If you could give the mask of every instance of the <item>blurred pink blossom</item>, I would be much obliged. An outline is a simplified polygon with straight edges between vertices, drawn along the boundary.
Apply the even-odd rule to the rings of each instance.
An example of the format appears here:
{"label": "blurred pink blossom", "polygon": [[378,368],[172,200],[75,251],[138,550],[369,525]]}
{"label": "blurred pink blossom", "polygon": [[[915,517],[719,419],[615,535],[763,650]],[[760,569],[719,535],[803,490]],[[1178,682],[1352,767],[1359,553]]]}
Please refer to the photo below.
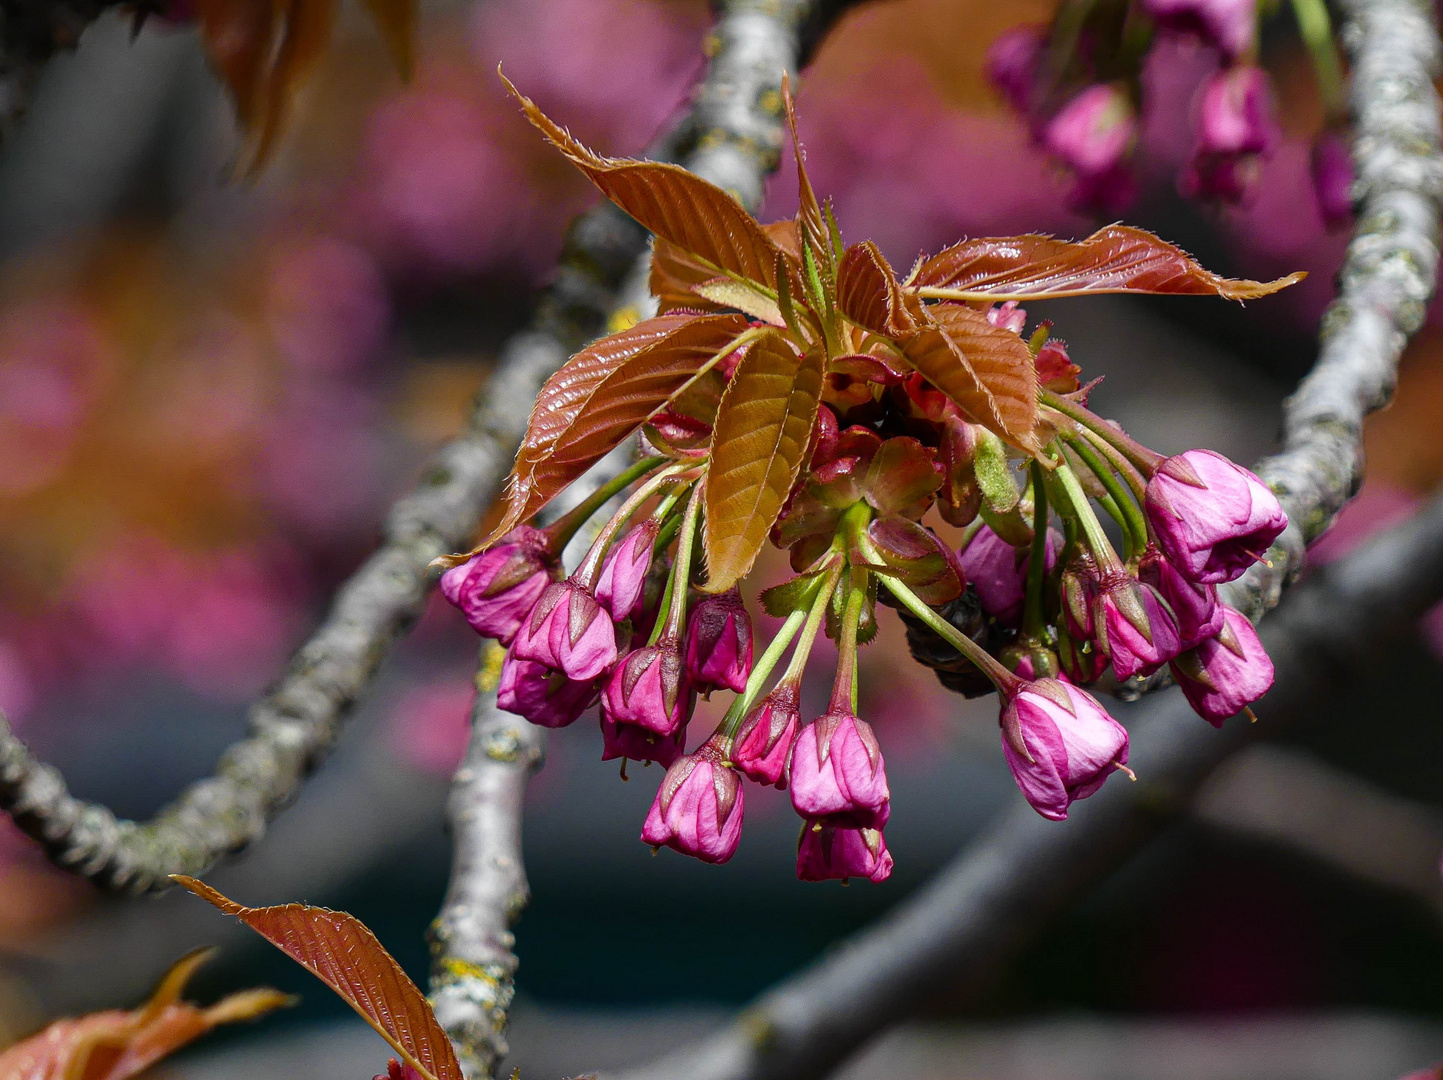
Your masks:
{"label": "blurred pink blossom", "polygon": [[451,776],[463,758],[470,735],[470,714],[475,691],[469,680],[460,674],[453,677],[432,682],[415,684],[406,689],[390,711],[389,729],[392,742],[417,769],[441,776]]}
{"label": "blurred pink blossom", "polygon": [[340,373],[365,362],[381,345],[389,319],[389,303],[385,283],[374,261],[364,249],[335,237],[315,236],[277,251],[270,271],[267,301],[267,319],[280,351],[295,368],[321,373]]}
{"label": "blurred pink blossom", "polygon": [[21,722],[34,703],[37,694],[34,681],[18,650],[6,642],[0,640],[0,710],[12,725]]}

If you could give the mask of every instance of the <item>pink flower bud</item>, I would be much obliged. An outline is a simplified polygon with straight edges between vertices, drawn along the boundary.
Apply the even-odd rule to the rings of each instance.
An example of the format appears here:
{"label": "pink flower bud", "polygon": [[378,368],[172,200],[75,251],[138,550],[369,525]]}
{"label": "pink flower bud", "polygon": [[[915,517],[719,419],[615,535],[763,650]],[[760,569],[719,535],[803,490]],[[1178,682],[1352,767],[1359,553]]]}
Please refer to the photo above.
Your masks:
{"label": "pink flower bud", "polygon": [[1039,84],[1038,75],[1047,40],[1047,27],[1040,25],[1019,25],[1005,31],[995,39],[986,56],[988,78],[1018,112],[1027,115],[1032,111],[1034,95]]}
{"label": "pink flower bud", "polygon": [[635,623],[642,613],[645,588],[652,559],[653,547],[660,528],[658,521],[648,519],[630,529],[606,556],[596,587],[596,598],[617,623],[629,618]]}
{"label": "pink flower bud", "polygon": [[601,717],[601,728],[603,739],[602,761],[623,758],[641,761],[655,761],[664,766],[669,766],[680,756],[684,747],[686,732],[685,725],[680,725],[672,734],[660,735],[648,728],[626,722],[616,722],[609,718],[603,709]]}
{"label": "pink flower bud", "polygon": [[1105,586],[1094,606],[1094,618],[1100,647],[1108,655],[1118,679],[1126,679],[1138,674],[1149,674],[1182,650],[1177,624],[1171,612],[1151,587],[1125,579]]}
{"label": "pink flower bud", "polygon": [[513,530],[492,547],[444,573],[439,582],[440,590],[447,600],[462,611],[470,625],[479,633],[509,646],[521,624],[552,580],[556,562],[545,533],[524,524]]}
{"label": "pink flower bud", "polygon": [[420,1080],[420,1074],[409,1064],[404,1065],[394,1058],[388,1060],[387,1073],[376,1075],[372,1080]]}
{"label": "pink flower bud", "polygon": [[[960,564],[968,582],[973,586],[984,611],[1005,626],[1016,626],[1020,621],[1024,602],[1027,569],[1030,562],[1030,549],[1015,547],[999,536],[989,526],[983,526],[959,555]],[[1050,571],[1054,565],[1061,538],[1054,530],[1049,530],[1046,546],[1047,562],[1046,569]]]}
{"label": "pink flower bud", "polygon": [[737,693],[745,691],[753,660],[753,633],[749,616],[737,587],[720,595],[706,597],[694,606],[690,616],[686,644],[686,670],[692,681],[701,688],[727,688]]}
{"label": "pink flower bud", "polygon": [[518,630],[512,645],[513,655],[518,659],[534,661],[564,672],[567,677],[579,682],[593,680],[614,663],[617,657],[617,644],[613,624],[590,591],[578,582],[570,579],[548,585]]}
{"label": "pink flower bud", "polygon": [[1220,604],[1224,619],[1223,631],[1173,660],[1172,673],[1190,704],[1198,714],[1216,726],[1262,696],[1274,682],[1274,667],[1251,623],[1236,609]]}
{"label": "pink flower bud", "polygon": [[1218,633],[1224,624],[1222,606],[1217,600],[1216,586],[1191,581],[1181,573],[1155,548],[1149,547],[1140,560],[1138,570],[1139,580],[1155,589],[1171,610],[1175,620],[1181,648],[1185,650]]}
{"label": "pink flower bud", "polygon": [[638,726],[659,735],[671,735],[685,726],[690,717],[695,698],[694,691],[687,680],[681,656],[675,645],[662,644],[638,649],[627,655],[615,669],[607,682],[602,698],[602,712],[612,723]]}
{"label": "pink flower bud", "polygon": [[879,883],[889,877],[893,868],[893,859],[887,849],[881,832],[873,829],[851,829],[809,822],[804,827],[798,844],[797,874],[801,881],[817,881],[839,879],[846,881],[854,876]]}
{"label": "pink flower bud", "polygon": [[1128,95],[1119,85],[1098,83],[1088,87],[1061,108],[1047,124],[1042,137],[1046,149],[1081,177],[1100,177],[1110,174],[1124,161],[1131,149],[1137,133],[1136,112]]}
{"label": "pink flower bud", "polygon": [[563,673],[542,664],[508,655],[503,664],[497,692],[497,704],[502,710],[517,714],[540,726],[558,728],[572,724],[597,698],[597,688],[594,681],[579,682],[568,679]]}
{"label": "pink flower bud", "polygon": [[1314,142],[1311,154],[1311,174],[1314,192],[1321,216],[1329,229],[1345,225],[1352,220],[1352,189],[1355,176],[1349,143],[1343,133],[1330,128],[1321,133]]}
{"label": "pink flower bud", "polygon": [[1198,92],[1195,154],[1259,154],[1271,151],[1280,137],[1268,75],[1255,65],[1238,65],[1215,73],[1206,78]]}
{"label": "pink flower bud", "polygon": [[830,712],[801,730],[794,742],[790,770],[792,804],[799,815],[812,821],[844,827],[881,829],[890,815],[890,797],[882,754],[869,724],[846,712]]}
{"label": "pink flower bud", "polygon": [[641,835],[642,840],[653,847],[666,846],[709,863],[718,864],[729,860],[737,849],[744,817],[744,795],[740,779],[724,762],[722,753],[711,739],[694,754],[683,756],[669,767],[646,818]]}
{"label": "pink flower bud", "polygon": [[1044,679],[1027,684],[1007,702],[1001,716],[1004,756],[1024,797],[1041,815],[1053,820],[1065,820],[1070,804],[1097,791],[1114,769],[1128,762],[1128,735],[1088,692],[1056,680]]}
{"label": "pink flower bud", "polygon": [[800,725],[797,691],[784,684],[777,687],[747,714],[738,731],[732,753],[731,760],[739,771],[755,782],[785,788],[786,764]]}
{"label": "pink flower bud", "polygon": [[1254,42],[1257,26],[1256,0],[1142,0],[1141,9],[1154,18],[1162,28],[1196,34],[1219,50],[1225,59],[1230,60],[1246,52]]}
{"label": "pink flower bud", "polygon": [[1233,580],[1262,557],[1287,525],[1287,518],[1274,494],[1251,472],[1210,450],[1191,450],[1163,462],[1147,485],[1145,504],[1149,520],[1164,554],[1176,569],[1194,581],[1213,584]]}

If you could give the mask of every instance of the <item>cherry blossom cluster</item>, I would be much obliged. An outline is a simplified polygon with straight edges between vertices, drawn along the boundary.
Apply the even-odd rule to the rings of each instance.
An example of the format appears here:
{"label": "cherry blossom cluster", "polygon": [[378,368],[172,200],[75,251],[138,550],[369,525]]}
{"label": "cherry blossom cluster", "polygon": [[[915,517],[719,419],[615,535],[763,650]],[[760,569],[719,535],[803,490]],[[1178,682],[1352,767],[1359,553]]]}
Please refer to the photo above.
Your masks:
{"label": "cherry blossom cluster", "polygon": [[[989,54],[989,74],[1000,92],[1027,121],[1035,139],[1073,174],[1072,203],[1081,209],[1115,214],[1131,202],[1137,189],[1132,161],[1146,104],[1142,75],[1152,44],[1164,36],[1185,36],[1216,54],[1217,66],[1197,87],[1192,111],[1193,145],[1190,160],[1176,178],[1183,195],[1206,202],[1242,203],[1251,195],[1262,163],[1282,138],[1269,76],[1259,64],[1260,4],[1255,0],[1126,0],[1122,4],[1064,0],[1051,24],[1017,26],[996,39]],[[1346,108],[1338,58],[1323,0],[1293,0],[1297,24],[1312,59],[1327,119],[1314,141],[1312,167],[1314,190],[1320,213],[1330,226],[1350,220],[1352,171],[1345,133]]]}
{"label": "cherry blossom cluster", "polygon": [[[783,626],[761,649],[737,587],[709,594],[698,539],[710,462],[706,451],[674,452],[699,421],[664,410],[644,430],[645,457],[548,528],[522,525],[444,573],[440,588],[477,631],[508,646],[497,693],[500,707],[547,727],[569,726],[599,701],[605,759],[651,760],[668,767],[642,830],[642,840],[718,864],[730,859],[741,837],[745,779],[788,789],[802,826],[796,868],[801,879],[887,878],[893,864],[883,838],[891,802],[882,752],[872,728],[857,713],[857,651],[877,634],[877,599],[905,609],[966,656],[999,694],[1003,751],[1023,795],[1044,816],[1059,820],[1128,761],[1128,734],[1086,690],[1110,668],[1120,681],[1168,666],[1197,713],[1215,725],[1244,709],[1272,684],[1272,666],[1247,618],[1219,601],[1216,588],[1262,558],[1287,522],[1274,494],[1247,470],[1206,449],[1163,458],[1091,412],[1066,349],[1043,325],[1031,335],[1043,427],[1052,435],[1044,454],[1024,454],[976,423],[918,374],[871,355],[827,374],[806,469],[769,534],[788,553],[797,577],[762,593],[762,604]],[[821,632],[837,642],[838,660],[829,706],[819,717],[802,716],[800,690],[809,655]],[[736,694],[721,724],[691,753],[683,753],[698,693]],[[588,522],[621,497],[574,571],[566,574],[559,553]],[[936,610],[966,598],[986,616],[982,633],[963,636]],[[1022,333],[1026,314],[1013,301],[987,310],[992,325]],[[920,521],[931,510],[962,532],[959,550]],[[1097,509],[1115,521],[1115,546]]]}

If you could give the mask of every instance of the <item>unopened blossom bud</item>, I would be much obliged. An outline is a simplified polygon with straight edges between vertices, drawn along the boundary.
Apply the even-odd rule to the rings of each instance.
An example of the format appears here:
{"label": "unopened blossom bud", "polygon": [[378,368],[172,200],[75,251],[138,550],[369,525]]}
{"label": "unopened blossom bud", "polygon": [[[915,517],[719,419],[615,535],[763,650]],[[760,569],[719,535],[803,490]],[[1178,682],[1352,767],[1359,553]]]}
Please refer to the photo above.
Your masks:
{"label": "unopened blossom bud", "polygon": [[810,820],[843,827],[880,829],[890,816],[890,795],[881,751],[870,725],[847,712],[830,712],[799,731],[793,746],[790,774],[792,804],[799,815]]}
{"label": "unopened blossom bud", "polygon": [[1240,56],[1251,47],[1255,39],[1257,27],[1256,0],[1141,0],[1141,10],[1149,15],[1163,28],[1194,33],[1219,50],[1227,61]]}
{"label": "unopened blossom bud", "polygon": [[1094,606],[1094,620],[1099,644],[1110,659],[1117,677],[1121,680],[1140,674],[1147,675],[1179,653],[1182,647],[1174,617],[1153,588],[1125,579],[1105,584]]}
{"label": "unopened blossom bud", "polygon": [[1061,108],[1047,124],[1042,137],[1046,149],[1081,177],[1100,177],[1111,174],[1128,155],[1135,140],[1137,129],[1136,111],[1126,91],[1120,85],[1099,83],[1088,87]]}
{"label": "unopened blossom bud", "polygon": [[629,530],[607,555],[597,582],[596,599],[617,623],[628,618],[635,622],[642,612],[645,587],[652,560],[653,547],[661,526],[655,519],[647,519]]}
{"label": "unopened blossom bud", "polygon": [[1276,497],[1256,475],[1215,452],[1198,449],[1164,460],[1147,485],[1145,504],[1147,515],[1163,552],[1175,568],[1194,581],[1215,584],[1233,580],[1262,557],[1287,525],[1287,518]]}
{"label": "unopened blossom bud", "polygon": [[1038,86],[1038,75],[1047,40],[1047,27],[1039,25],[1018,25],[999,35],[988,50],[986,58],[988,78],[1019,113],[1027,114],[1031,112],[1035,92]]}
{"label": "unopened blossom bud", "polygon": [[1115,769],[1126,764],[1128,757],[1128,734],[1089,693],[1057,680],[1043,679],[1028,684],[1010,698],[1001,715],[1004,756],[1024,797],[1041,815],[1053,820],[1065,820],[1071,802],[1095,793]]}
{"label": "unopened blossom bud", "polygon": [[690,718],[695,696],[686,676],[681,656],[675,644],[662,644],[638,649],[627,655],[617,666],[608,680],[602,696],[602,712],[614,723],[635,725],[661,735],[669,735],[683,727]]}
{"label": "unopened blossom bud", "polygon": [[796,690],[784,683],[777,687],[748,713],[737,732],[731,759],[739,772],[759,783],[785,788],[786,765],[800,724],[798,696]]}
{"label": "unopened blossom bud", "polygon": [[1223,628],[1217,636],[1201,642],[1196,648],[1179,656],[1171,664],[1172,673],[1195,712],[1216,726],[1262,696],[1273,685],[1274,667],[1250,621],[1238,611],[1225,605],[1220,605],[1224,618]]}
{"label": "unopened blossom bud", "polygon": [[874,829],[853,829],[807,822],[798,841],[797,876],[802,881],[847,880],[853,877],[865,878],[873,882],[881,882],[889,877],[893,868],[893,859],[887,849],[882,833]]}
{"label": "unopened blossom bud", "polygon": [[692,608],[686,640],[686,670],[692,681],[700,688],[726,688],[738,693],[745,690],[753,659],[753,637],[750,619],[737,587],[720,595],[705,597]]}
{"label": "unopened blossom bud", "polygon": [[1314,142],[1311,153],[1311,175],[1316,202],[1324,222],[1330,229],[1345,225],[1352,221],[1352,189],[1355,177],[1349,144],[1344,134],[1333,128],[1322,132]]}
{"label": "unopened blossom bud", "polygon": [[522,525],[513,530],[487,550],[446,571],[440,579],[439,588],[447,600],[461,610],[470,625],[483,636],[495,638],[505,645],[510,644],[522,622],[552,581],[557,563],[546,534],[541,530]]}
{"label": "unopened blossom bud", "polygon": [[1094,634],[1094,623],[1092,611],[1099,587],[1098,577],[1095,565],[1089,556],[1080,556],[1069,564],[1060,577],[1059,590],[1064,625],[1073,638],[1079,641],[1090,640]]}
{"label": "unopened blossom bud", "polygon": [[508,656],[502,665],[500,681],[497,690],[497,705],[500,709],[519,715],[540,726],[558,728],[572,724],[597,698],[596,681],[580,682],[569,679],[561,672],[539,663]]}
{"label": "unopened blossom bud", "polygon": [[400,1063],[397,1059],[391,1058],[388,1062],[387,1073],[376,1075],[372,1080],[421,1080],[420,1075],[411,1065]]}
{"label": "unopened blossom bud", "polygon": [[602,761],[624,758],[640,761],[654,761],[669,767],[683,752],[686,734],[686,725],[680,725],[670,734],[660,735],[648,728],[629,723],[612,721],[603,709],[600,723],[603,739]]}
{"label": "unopened blossom bud", "polygon": [[646,818],[641,835],[641,840],[654,847],[667,846],[708,863],[719,864],[729,860],[737,848],[743,823],[744,797],[741,781],[736,772],[725,764],[725,755],[713,739],[707,742],[694,754],[683,756],[669,767]]}
{"label": "unopened blossom bud", "polygon": [[564,672],[567,677],[580,682],[595,679],[617,659],[617,645],[613,622],[588,589],[574,579],[549,584],[517,631],[512,647],[513,654],[519,659],[534,661]]}
{"label": "unopened blossom bud", "polygon": [[1274,147],[1280,136],[1268,77],[1262,69],[1254,65],[1237,65],[1209,75],[1199,90],[1195,151],[1200,154],[1265,154]]}
{"label": "unopened blossom bud", "polygon": [[[983,526],[960,554],[960,563],[967,580],[974,588],[985,612],[1005,626],[1016,626],[1020,620],[1024,603],[1027,569],[1030,562],[1030,548],[1013,546],[987,526]],[[1046,545],[1046,570],[1052,570],[1061,539],[1055,531],[1049,530]]]}
{"label": "unopened blossom bud", "polygon": [[1171,610],[1178,632],[1181,649],[1188,649],[1205,639],[1215,636],[1223,627],[1223,612],[1214,585],[1191,581],[1180,572],[1155,547],[1149,547],[1139,562],[1138,570],[1139,580],[1155,589]]}

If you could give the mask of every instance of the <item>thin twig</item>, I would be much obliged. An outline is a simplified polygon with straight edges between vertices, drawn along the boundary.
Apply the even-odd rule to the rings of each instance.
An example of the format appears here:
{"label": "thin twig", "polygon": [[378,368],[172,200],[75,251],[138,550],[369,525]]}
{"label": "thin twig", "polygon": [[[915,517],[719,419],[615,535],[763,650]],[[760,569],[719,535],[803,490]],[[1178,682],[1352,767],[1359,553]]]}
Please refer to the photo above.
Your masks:
{"label": "thin twig", "polygon": [[[469,1078],[489,1080],[508,1051],[504,1035],[517,965],[510,928],[527,903],[528,891],[520,847],[522,806],[526,782],[544,752],[545,730],[496,709],[494,693],[479,689],[484,681],[479,674],[470,750],[454,781],[448,813],[455,852],[449,891],[432,929],[431,1000]],[[797,71],[800,27],[813,6],[806,0],[785,3],[726,0],[708,44],[712,65],[697,95],[693,115],[701,138],[685,162],[690,169],[737,194],[753,210],[760,203],[766,178],[779,164],[782,133],[780,110],[782,76]],[[604,483],[605,476],[589,475],[582,483]],[[834,17],[847,5],[830,4]]]}
{"label": "thin twig", "polygon": [[[1111,781],[1093,797],[1073,805],[1069,821],[1050,823],[1020,804],[922,888],[874,925],[764,995],[722,1032],[644,1068],[607,1080],[806,1080],[823,1076],[887,1027],[911,1014],[941,989],[981,994],[987,980],[1041,929],[1048,919],[1190,808],[1194,793],[1216,765],[1249,741],[1256,729],[1239,718],[1218,732],[1192,714],[1183,697],[1176,693],[1149,698],[1122,714],[1131,733],[1131,760],[1139,782]],[[1261,635],[1277,666],[1277,684],[1259,706],[1270,733],[1284,722],[1303,718],[1329,690],[1383,654],[1384,647],[1443,595],[1443,500],[1441,496],[1408,522],[1298,587],[1262,626]]]}

